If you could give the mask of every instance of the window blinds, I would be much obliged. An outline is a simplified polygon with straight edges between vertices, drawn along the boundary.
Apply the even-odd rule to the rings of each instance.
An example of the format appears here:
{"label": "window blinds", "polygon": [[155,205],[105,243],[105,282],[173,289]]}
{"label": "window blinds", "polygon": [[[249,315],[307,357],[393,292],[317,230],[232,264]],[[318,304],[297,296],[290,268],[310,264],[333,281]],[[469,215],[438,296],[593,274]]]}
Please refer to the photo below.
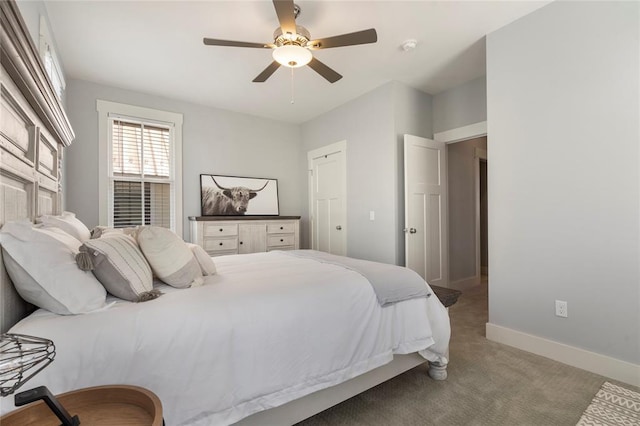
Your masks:
{"label": "window blinds", "polygon": [[171,226],[171,193],[173,189],[173,180],[171,174],[171,133],[169,128],[142,123],[131,122],[113,118],[111,131],[112,163],[111,173],[113,210],[113,226],[117,228],[141,225]]}

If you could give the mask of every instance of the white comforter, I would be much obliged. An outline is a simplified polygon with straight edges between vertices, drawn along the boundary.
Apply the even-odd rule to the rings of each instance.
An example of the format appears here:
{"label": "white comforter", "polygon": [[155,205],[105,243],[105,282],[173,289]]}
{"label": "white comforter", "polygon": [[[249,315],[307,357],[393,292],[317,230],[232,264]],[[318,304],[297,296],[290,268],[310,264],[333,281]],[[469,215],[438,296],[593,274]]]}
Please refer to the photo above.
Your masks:
{"label": "white comforter", "polygon": [[[428,360],[445,362],[450,330],[447,312],[435,296],[401,302],[387,307],[380,307],[369,283],[358,273],[342,267],[273,252],[214,258],[218,271],[203,287],[180,290],[162,286],[166,294],[155,300],[138,304],[120,301],[104,311],[74,316],[61,316],[39,310],[13,327],[10,332],[46,337],[54,341],[57,351],[55,361],[32,379],[22,390],[45,384],[54,394],[84,387],[108,384],[129,384],[143,386],[155,392],[162,400],[166,425],[208,425],[229,424],[255,413],[339,383],[389,362],[394,355],[419,351]],[[13,397],[0,398],[0,413],[13,410]]]}

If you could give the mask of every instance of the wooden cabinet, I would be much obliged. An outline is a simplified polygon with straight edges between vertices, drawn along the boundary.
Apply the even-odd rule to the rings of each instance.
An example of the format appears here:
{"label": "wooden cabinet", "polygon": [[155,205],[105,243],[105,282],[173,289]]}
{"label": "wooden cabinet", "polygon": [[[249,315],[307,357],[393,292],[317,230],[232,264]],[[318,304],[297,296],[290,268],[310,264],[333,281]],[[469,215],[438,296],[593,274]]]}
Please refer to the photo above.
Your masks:
{"label": "wooden cabinet", "polygon": [[264,252],[272,250],[288,250],[299,249],[299,216],[245,216],[239,218],[212,216],[189,217],[190,224],[191,242],[200,245],[212,256]]}

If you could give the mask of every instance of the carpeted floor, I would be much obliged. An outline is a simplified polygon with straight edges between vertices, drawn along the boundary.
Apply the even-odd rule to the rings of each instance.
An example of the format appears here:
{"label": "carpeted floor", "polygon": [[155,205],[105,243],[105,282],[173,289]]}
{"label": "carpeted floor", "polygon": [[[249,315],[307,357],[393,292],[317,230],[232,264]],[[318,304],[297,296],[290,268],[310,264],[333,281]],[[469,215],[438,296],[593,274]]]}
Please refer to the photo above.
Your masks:
{"label": "carpeted floor", "polygon": [[302,422],[298,426],[335,425],[402,425],[413,426],[442,425],[575,426],[606,378],[485,339],[485,325],[488,319],[486,283],[481,287],[464,292],[457,303],[450,308],[452,333],[447,381],[434,381],[426,375],[426,366],[420,366]]}

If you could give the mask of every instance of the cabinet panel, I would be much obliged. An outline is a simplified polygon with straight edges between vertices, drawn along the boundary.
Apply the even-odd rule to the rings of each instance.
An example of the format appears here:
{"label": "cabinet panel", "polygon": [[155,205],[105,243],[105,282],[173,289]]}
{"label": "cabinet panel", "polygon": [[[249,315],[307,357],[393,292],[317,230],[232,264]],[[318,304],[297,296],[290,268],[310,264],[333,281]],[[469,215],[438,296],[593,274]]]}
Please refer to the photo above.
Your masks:
{"label": "cabinet panel", "polygon": [[282,223],[267,224],[267,234],[290,233],[294,233],[296,222],[280,222]]}
{"label": "cabinet panel", "polygon": [[269,236],[268,239],[268,245],[269,247],[292,246],[294,245],[294,236],[292,235],[280,235],[278,236]]}
{"label": "cabinet panel", "polygon": [[237,238],[212,238],[210,239],[205,239],[204,241],[203,248],[208,252],[215,252],[222,251],[237,250],[238,246],[238,242]]}
{"label": "cabinet panel", "polygon": [[30,150],[32,141],[30,135],[30,130],[35,124],[29,119],[28,114],[22,106],[9,92],[6,87],[2,87],[2,92],[0,106],[1,110],[0,119],[0,123],[3,135],[17,147],[22,151],[26,153]]}
{"label": "cabinet panel", "polygon": [[234,236],[238,234],[238,224],[226,224],[204,223],[204,237],[230,236]]}
{"label": "cabinet panel", "polygon": [[238,228],[239,230],[239,246],[238,250],[240,254],[245,254],[249,253],[262,252],[266,251],[266,232],[265,234],[266,226],[263,224],[239,224]]}

